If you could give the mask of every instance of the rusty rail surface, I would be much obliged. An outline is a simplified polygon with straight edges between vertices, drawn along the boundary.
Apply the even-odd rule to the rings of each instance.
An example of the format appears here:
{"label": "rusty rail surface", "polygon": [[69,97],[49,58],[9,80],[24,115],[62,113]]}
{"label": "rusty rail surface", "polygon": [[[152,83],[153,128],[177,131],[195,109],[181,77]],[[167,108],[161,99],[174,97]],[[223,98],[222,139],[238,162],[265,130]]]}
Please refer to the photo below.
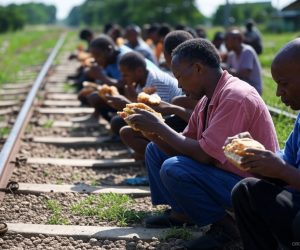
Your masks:
{"label": "rusty rail surface", "polygon": [[[52,51],[47,60],[44,64],[31,89],[18,115],[14,125],[1,151],[0,156],[0,188],[5,188],[10,178],[13,171],[14,163],[14,158],[19,149],[20,143],[20,139],[31,116],[33,103],[46,75],[50,68],[58,52],[62,46],[65,40],[66,34],[62,34],[56,44]],[[4,193],[0,193],[0,200],[2,200],[4,196]]]}

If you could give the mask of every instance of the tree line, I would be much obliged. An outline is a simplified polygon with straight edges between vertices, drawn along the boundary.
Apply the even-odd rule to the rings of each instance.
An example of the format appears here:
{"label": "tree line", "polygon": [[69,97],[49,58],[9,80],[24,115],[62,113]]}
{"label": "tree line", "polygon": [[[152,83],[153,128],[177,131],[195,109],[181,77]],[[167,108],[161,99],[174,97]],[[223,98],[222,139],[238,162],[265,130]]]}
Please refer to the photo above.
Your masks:
{"label": "tree line", "polygon": [[192,25],[204,22],[205,17],[198,10],[195,5],[194,0],[137,0],[100,0],[102,1],[94,0],[86,0],[82,5],[74,7],[71,11],[67,19],[67,24],[74,26],[82,25],[95,26],[107,23],[119,23],[123,25],[127,25],[133,23],[141,25],[147,23],[163,23],[165,22],[173,25],[178,24],[188,24]]}
{"label": "tree line", "polygon": [[[180,24],[187,25],[191,25],[204,24],[208,22],[212,23],[214,25],[224,25],[226,22],[225,17],[226,5],[220,5],[214,14],[209,18],[204,16],[196,7],[195,0],[142,0],[144,1],[136,0],[100,0],[86,0],[83,4],[75,7],[71,11],[66,21],[70,26],[77,26],[81,25],[92,26],[102,25],[106,23],[118,23],[124,26],[131,23],[142,25],[146,23],[151,23],[155,22],[160,23],[166,22],[172,25]],[[274,13],[276,10],[272,7],[271,2],[255,2],[257,3],[235,4],[230,4],[229,13],[230,20],[227,22],[232,25],[237,25],[244,24],[246,19],[251,18],[257,23],[266,24],[269,20],[270,13]]]}
{"label": "tree line", "polygon": [[52,24],[56,22],[56,7],[53,5],[47,5],[40,3],[28,3],[24,4],[17,5],[15,4],[11,4],[7,6],[0,6],[0,34],[9,31],[13,31],[21,29],[27,24],[33,25],[40,24]]}

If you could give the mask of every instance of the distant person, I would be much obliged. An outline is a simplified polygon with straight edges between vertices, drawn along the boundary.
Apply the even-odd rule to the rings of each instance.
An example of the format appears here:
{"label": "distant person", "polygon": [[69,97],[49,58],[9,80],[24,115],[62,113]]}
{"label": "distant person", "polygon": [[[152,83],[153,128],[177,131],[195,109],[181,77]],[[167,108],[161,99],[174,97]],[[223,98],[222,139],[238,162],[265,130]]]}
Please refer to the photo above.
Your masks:
{"label": "distant person", "polygon": [[261,35],[258,29],[255,27],[254,22],[252,19],[248,19],[250,20],[247,20],[246,25],[245,24],[246,29],[243,35],[244,35],[244,43],[245,43],[253,47],[257,54],[260,55],[263,51],[263,47],[262,42]]}
{"label": "distant person", "polygon": [[89,49],[90,44],[94,37],[93,32],[89,29],[82,29],[79,34],[79,38],[82,40],[86,41],[88,46]]}
{"label": "distant person", "polygon": [[146,58],[156,64],[157,64],[157,61],[152,50],[148,44],[142,39],[141,34],[141,28],[135,25],[130,25],[126,27],[125,36],[126,40],[127,38],[127,43],[124,44],[135,51],[139,52],[141,54]]}
{"label": "distant person", "polygon": [[[247,172],[260,176],[260,179],[256,178],[247,178],[238,183],[234,188],[232,194],[232,199],[235,215],[242,239],[245,250],[270,249],[299,249],[300,245],[300,139],[300,115],[298,115],[294,128],[287,140],[284,149],[276,153],[266,150],[248,150],[249,155],[243,158],[241,167],[248,169]],[[284,46],[275,57],[272,63],[271,68],[272,77],[277,84],[276,96],[280,97],[282,101],[286,106],[290,106],[293,110],[300,110],[300,100],[299,96],[300,92],[299,72],[300,62],[300,39],[297,38]]]}
{"label": "distant person", "polygon": [[207,38],[207,34],[206,30],[203,26],[199,25],[195,28],[195,29],[197,36],[197,37],[202,38]]}
{"label": "distant person", "polygon": [[243,37],[241,31],[235,28],[234,28],[226,32],[225,39],[225,44],[228,51],[227,59],[224,68],[228,70],[232,74],[236,76],[245,81],[255,88],[260,95],[262,94],[262,85],[261,66],[258,58],[256,53],[252,47],[243,43]]}
{"label": "distant person", "polygon": [[222,62],[226,61],[227,57],[227,50],[225,44],[225,34],[223,32],[217,31],[219,32],[216,32],[213,38],[212,42],[218,51],[221,58]]}

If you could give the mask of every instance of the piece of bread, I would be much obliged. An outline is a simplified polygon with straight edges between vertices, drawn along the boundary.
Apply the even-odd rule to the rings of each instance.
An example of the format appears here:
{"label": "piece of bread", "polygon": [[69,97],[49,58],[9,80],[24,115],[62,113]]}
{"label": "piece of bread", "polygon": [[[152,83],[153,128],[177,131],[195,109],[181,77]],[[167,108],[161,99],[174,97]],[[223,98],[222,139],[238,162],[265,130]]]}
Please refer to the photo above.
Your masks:
{"label": "piece of bread", "polygon": [[106,96],[118,96],[119,94],[118,89],[114,86],[110,86],[106,84],[104,84],[98,87],[98,91],[99,89],[98,93],[101,98],[106,99]]}
{"label": "piece of bread", "polygon": [[250,155],[252,154],[250,153],[245,152],[246,149],[265,149],[265,148],[262,144],[255,140],[250,138],[238,138],[232,140],[231,143],[227,144],[224,148],[224,153],[229,162],[230,162],[235,166],[244,171],[249,170],[242,167],[241,166],[241,160],[243,156]]}
{"label": "piece of bread", "polygon": [[157,112],[150,107],[143,103],[129,103],[131,104],[126,104],[126,107],[123,109],[124,110],[116,113],[123,118],[124,118],[128,125],[132,127],[135,131],[140,131],[139,129],[135,128],[133,124],[129,123],[131,122],[125,119],[125,118],[132,114],[136,113],[135,112],[133,109],[135,108],[142,109],[146,110],[154,114],[160,119],[163,121],[165,121],[164,120],[161,114]]}
{"label": "piece of bread", "polygon": [[137,102],[144,103],[148,105],[159,105],[159,104],[161,100],[161,98],[156,94],[152,94],[150,95],[144,92],[142,92],[138,94],[137,98]]}

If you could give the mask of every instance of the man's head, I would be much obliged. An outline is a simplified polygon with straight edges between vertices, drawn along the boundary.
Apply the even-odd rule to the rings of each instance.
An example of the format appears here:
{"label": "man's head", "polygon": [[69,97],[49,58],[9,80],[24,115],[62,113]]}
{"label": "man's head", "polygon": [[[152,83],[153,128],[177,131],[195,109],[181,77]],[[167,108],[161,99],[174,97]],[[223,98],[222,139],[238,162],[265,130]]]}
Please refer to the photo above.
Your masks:
{"label": "man's head", "polygon": [[125,54],[121,57],[119,64],[120,69],[122,76],[122,78],[126,84],[130,84],[134,82],[138,83],[142,83],[141,81],[145,78],[146,74],[146,63],[144,58],[140,53],[132,51]]}
{"label": "man's head", "polygon": [[138,38],[140,37],[141,33],[141,29],[136,25],[130,25],[126,27],[125,36],[125,37],[129,43],[131,45],[136,46],[136,45],[138,42]]}
{"label": "man's head", "polygon": [[191,39],[184,42],[178,46],[173,50],[172,55],[171,67],[174,75],[177,79],[179,84],[182,88],[186,94],[190,95],[193,99],[198,99],[207,94],[206,92],[209,87],[210,89],[211,80],[217,73],[221,71],[220,66],[220,58],[216,49],[212,43],[205,39],[198,38],[196,39]]}
{"label": "man's head", "polygon": [[166,62],[169,67],[171,66],[171,55],[173,50],[180,44],[186,41],[186,40],[193,39],[193,37],[189,32],[182,30],[176,30],[167,34],[167,35],[164,40],[164,55]]}
{"label": "man's head", "polygon": [[93,38],[93,34],[91,30],[87,29],[82,29],[79,34],[79,38],[82,40],[86,41],[86,42],[90,43]]}
{"label": "man's head", "polygon": [[106,35],[100,35],[100,36],[91,41],[90,48],[90,50],[95,60],[100,66],[105,67],[115,62],[116,58],[116,46],[111,37],[110,37]]}
{"label": "man's head", "polygon": [[245,26],[246,26],[247,31],[252,31],[254,25],[254,21],[252,19],[248,19],[246,22]]}
{"label": "man's head", "polygon": [[233,28],[226,32],[225,39],[225,44],[228,51],[235,51],[239,49],[240,48],[243,41],[243,37],[242,33],[239,29],[235,28]]}
{"label": "man's head", "polygon": [[275,81],[277,85],[276,95],[280,97],[283,103],[288,106],[295,110],[300,110],[300,97],[299,99],[300,91],[300,81],[299,77],[300,65],[300,38],[297,38],[287,44],[278,52],[273,61],[271,66],[271,70],[272,76]]}

